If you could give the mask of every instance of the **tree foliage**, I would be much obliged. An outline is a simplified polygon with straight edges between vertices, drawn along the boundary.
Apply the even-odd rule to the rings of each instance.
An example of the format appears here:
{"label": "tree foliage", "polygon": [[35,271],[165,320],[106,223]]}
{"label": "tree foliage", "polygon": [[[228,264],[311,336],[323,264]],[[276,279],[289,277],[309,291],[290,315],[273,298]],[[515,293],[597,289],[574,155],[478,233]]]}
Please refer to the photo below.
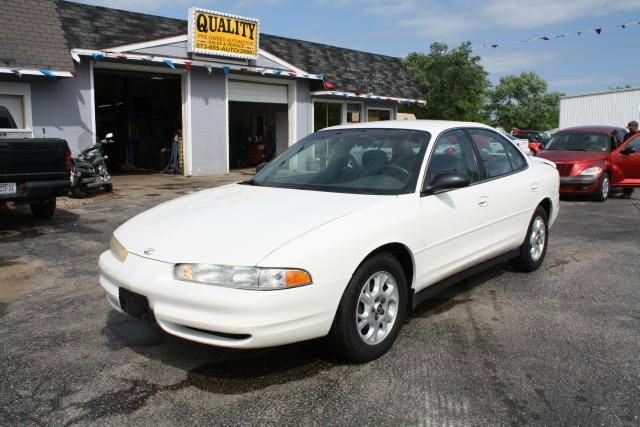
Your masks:
{"label": "tree foliage", "polygon": [[559,115],[559,102],[561,94],[557,92],[547,93],[547,83],[534,72],[524,72],[517,76],[506,76],[501,78],[499,83],[493,91],[488,109],[494,124],[508,130],[515,128],[547,130],[558,127]]}
{"label": "tree foliage", "polygon": [[428,104],[424,107],[410,107],[405,110],[415,113],[417,118],[475,121],[487,121],[484,106],[487,101],[491,84],[487,77],[488,75],[480,63],[480,57],[472,55],[471,42],[466,42],[449,53],[447,44],[441,43],[433,43],[430,47],[430,54],[416,53],[411,53],[404,59],[404,63],[416,83],[424,95]]}

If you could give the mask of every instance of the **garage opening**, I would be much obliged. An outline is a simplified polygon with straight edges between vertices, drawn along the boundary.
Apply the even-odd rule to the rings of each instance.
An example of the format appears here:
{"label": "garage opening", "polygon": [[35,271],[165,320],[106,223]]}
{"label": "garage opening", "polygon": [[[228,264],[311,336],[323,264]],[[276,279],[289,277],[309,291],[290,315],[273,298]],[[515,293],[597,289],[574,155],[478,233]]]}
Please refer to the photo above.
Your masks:
{"label": "garage opening", "polygon": [[112,172],[153,172],[166,170],[170,160],[173,140],[177,137],[179,144],[179,154],[178,169],[182,171],[182,110],[181,79],[179,75],[103,70],[94,70],[95,111],[97,138],[103,138],[109,132],[114,133],[114,143],[104,147],[109,159],[109,165]]}
{"label": "garage opening", "polygon": [[229,165],[231,169],[255,166],[271,159],[288,148],[289,140],[288,99],[287,86],[238,81],[229,81]]}

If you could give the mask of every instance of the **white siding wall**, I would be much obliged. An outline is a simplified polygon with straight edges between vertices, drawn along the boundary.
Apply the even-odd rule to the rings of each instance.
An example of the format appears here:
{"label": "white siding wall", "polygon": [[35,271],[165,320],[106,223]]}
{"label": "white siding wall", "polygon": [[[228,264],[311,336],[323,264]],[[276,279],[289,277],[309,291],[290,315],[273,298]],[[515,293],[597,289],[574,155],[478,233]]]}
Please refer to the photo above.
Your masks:
{"label": "white siding wall", "polygon": [[93,127],[90,70],[89,61],[83,61],[82,64],[76,64],[75,69],[79,76],[72,78],[61,78],[54,80],[47,78],[33,78],[31,85],[32,112],[33,118],[33,136],[37,138],[45,137],[66,139],[71,150],[75,154],[92,144],[95,139]]}
{"label": "white siding wall", "polygon": [[226,105],[227,107],[225,77],[220,70],[209,75],[207,71],[195,67],[188,75],[191,80],[191,129],[192,175],[199,176],[226,174],[227,170],[228,155],[227,144]]}
{"label": "white siding wall", "polygon": [[560,128],[588,125],[607,125],[625,127],[629,121],[633,120],[640,121],[640,89],[633,89],[606,93],[562,98],[560,102]]}

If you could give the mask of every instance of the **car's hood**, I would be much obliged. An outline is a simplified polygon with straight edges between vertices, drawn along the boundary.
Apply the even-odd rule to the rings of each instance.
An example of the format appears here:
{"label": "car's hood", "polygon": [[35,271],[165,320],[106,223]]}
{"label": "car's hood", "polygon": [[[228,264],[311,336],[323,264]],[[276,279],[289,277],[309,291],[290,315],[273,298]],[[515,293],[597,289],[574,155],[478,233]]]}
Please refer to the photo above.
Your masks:
{"label": "car's hood", "polygon": [[116,230],[115,235],[130,253],[170,263],[205,263],[235,265],[255,265],[272,251],[301,235],[317,227],[370,206],[391,196],[377,196],[259,187],[237,184],[206,190],[165,203],[134,217]]}
{"label": "car's hood", "polygon": [[538,157],[544,158],[555,162],[566,163],[573,163],[594,161],[603,160],[609,156],[609,152],[583,151],[574,151],[552,150],[546,150],[539,153]]}

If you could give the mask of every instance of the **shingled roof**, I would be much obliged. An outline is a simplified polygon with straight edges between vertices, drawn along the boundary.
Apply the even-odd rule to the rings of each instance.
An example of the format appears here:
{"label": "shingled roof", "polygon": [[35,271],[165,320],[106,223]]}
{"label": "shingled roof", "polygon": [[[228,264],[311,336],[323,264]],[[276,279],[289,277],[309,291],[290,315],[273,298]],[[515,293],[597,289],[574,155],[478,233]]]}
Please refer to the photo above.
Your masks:
{"label": "shingled roof", "polygon": [[64,71],[73,70],[73,64],[57,10],[58,3],[54,1],[26,0],[4,0],[0,5],[2,11],[0,15],[2,20],[0,27],[0,68],[29,69],[48,69]]}
{"label": "shingled roof", "polygon": [[[31,68],[48,68],[72,72],[73,66],[69,51],[73,48],[94,49],[99,50],[117,46],[154,40],[187,33],[187,21],[60,0],[4,0],[7,6],[3,12],[3,25],[0,29],[0,66]],[[418,99],[424,98],[399,58],[265,34],[260,34],[260,47],[302,70],[314,74],[322,74],[340,91],[370,93],[383,96]],[[47,30],[40,33],[33,33],[26,37],[24,29],[32,19],[40,19]],[[314,90],[322,90],[321,84],[315,83]]]}
{"label": "shingled roof", "polygon": [[261,48],[283,59],[296,67],[313,74],[324,74],[327,81],[333,83],[337,90],[377,94],[386,96],[416,99],[424,99],[422,95],[399,58],[299,40],[269,35],[261,35],[260,42]]}

